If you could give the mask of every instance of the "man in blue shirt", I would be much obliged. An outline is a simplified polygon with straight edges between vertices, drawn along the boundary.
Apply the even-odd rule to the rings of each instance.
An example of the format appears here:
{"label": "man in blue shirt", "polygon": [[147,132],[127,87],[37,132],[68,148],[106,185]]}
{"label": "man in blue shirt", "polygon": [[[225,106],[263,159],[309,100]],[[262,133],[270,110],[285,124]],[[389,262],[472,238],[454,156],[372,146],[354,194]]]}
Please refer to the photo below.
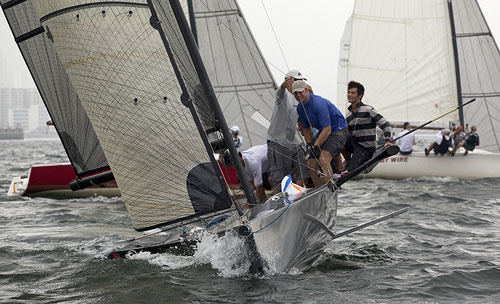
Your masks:
{"label": "man in blue shirt", "polygon": [[[330,164],[332,159],[337,157],[340,153],[345,144],[348,137],[347,122],[339,110],[328,100],[308,92],[306,82],[302,80],[296,80],[292,86],[292,91],[295,97],[299,102],[297,108],[297,112],[301,121],[304,131],[304,136],[309,149],[313,157],[309,159],[307,164],[311,169],[318,170],[318,160],[325,175],[321,178],[317,178],[317,174],[311,173],[315,187],[327,182],[331,179],[334,173]],[[320,130],[317,139],[313,142],[313,138],[312,127]]]}

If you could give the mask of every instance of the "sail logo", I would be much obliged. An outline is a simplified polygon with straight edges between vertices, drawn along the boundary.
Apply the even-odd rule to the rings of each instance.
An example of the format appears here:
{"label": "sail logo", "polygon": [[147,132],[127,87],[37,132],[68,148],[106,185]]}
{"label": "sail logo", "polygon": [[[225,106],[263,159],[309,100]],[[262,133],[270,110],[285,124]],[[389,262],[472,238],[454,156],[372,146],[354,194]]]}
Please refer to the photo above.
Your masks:
{"label": "sail logo", "polygon": [[408,156],[400,156],[398,157],[392,157],[381,160],[380,163],[389,162],[408,162]]}

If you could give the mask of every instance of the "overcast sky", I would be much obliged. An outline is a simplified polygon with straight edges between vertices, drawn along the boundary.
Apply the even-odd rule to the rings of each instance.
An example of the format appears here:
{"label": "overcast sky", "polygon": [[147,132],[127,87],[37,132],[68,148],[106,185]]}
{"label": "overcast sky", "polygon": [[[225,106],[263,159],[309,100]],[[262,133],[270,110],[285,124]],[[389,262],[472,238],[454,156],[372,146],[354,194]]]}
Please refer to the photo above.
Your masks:
{"label": "overcast sky", "polygon": [[[308,82],[313,86],[315,93],[323,96],[333,101],[336,97],[337,62],[340,42],[345,23],[352,11],[354,0],[311,0],[307,1],[291,0],[239,0],[240,6],[261,49],[269,64],[277,82],[280,83],[283,78],[283,73],[292,68],[299,69],[308,78]],[[2,11],[0,14],[0,37],[1,41],[0,54],[0,87],[34,87],[34,84],[15,43]],[[495,37],[500,40],[500,19],[497,15],[500,10],[500,0],[479,0],[482,10]],[[283,52],[284,57],[273,34],[273,27]],[[273,26],[269,24],[263,4],[264,4]]]}

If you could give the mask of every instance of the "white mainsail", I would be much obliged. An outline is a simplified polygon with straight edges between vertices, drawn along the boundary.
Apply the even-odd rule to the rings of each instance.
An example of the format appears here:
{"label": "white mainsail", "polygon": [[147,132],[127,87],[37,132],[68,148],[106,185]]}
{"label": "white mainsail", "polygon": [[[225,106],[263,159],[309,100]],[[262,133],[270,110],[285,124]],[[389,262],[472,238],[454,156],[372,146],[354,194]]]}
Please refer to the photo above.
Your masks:
{"label": "white mainsail", "polygon": [[497,45],[476,0],[452,0],[452,4],[458,55],[462,101],[465,102],[473,98],[478,100],[463,108],[463,121],[470,126],[476,125],[481,139],[480,148],[493,152],[500,152],[500,53]]}
{"label": "white mainsail", "polygon": [[[476,0],[356,0],[352,17],[352,24],[347,23],[345,33],[351,36],[342,39],[349,42],[347,55],[340,57],[338,78],[339,86],[338,98],[346,103],[346,84],[350,79],[363,83],[366,89],[364,101],[376,108],[393,123],[406,121],[415,122],[426,122],[474,98],[475,102],[447,116],[437,125],[446,126],[451,122],[472,126],[476,125],[481,138],[481,148],[493,152],[500,152],[500,119],[500,61],[500,53]],[[456,43],[456,58],[454,52],[454,39]],[[347,61],[347,68],[341,68]]]}
{"label": "white mainsail", "polygon": [[[353,80],[363,83],[366,90],[363,101],[373,106],[391,122],[412,121],[427,121],[456,107],[457,93],[453,57],[453,49],[450,37],[450,25],[446,0],[386,0],[382,1],[366,0],[355,0],[352,19],[347,79],[339,77],[338,81],[343,83]],[[347,104],[345,90],[339,92],[339,104]],[[458,115],[451,118],[458,121]]]}
{"label": "white mainsail", "polygon": [[32,2],[46,34],[50,36],[59,57],[93,125],[120,189],[135,228],[140,230],[196,215],[187,190],[188,176],[192,169],[211,160],[193,115],[198,117],[203,130],[216,129],[217,122],[179,29],[169,1],[136,0],[132,1],[65,1],[51,0]]}

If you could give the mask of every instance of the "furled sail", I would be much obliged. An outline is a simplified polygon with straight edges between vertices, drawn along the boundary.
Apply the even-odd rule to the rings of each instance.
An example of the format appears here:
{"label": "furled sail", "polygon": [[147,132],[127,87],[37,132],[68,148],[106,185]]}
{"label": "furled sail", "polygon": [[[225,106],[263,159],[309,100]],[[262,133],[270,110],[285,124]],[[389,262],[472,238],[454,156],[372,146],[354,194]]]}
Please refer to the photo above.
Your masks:
{"label": "furled sail", "polygon": [[240,9],[235,0],[193,0],[194,15],[195,25],[199,50],[227,122],[229,126],[238,125],[244,138],[242,149],[257,145],[266,143],[267,135],[267,130],[271,116],[276,87],[271,73],[252,35]]}
{"label": "furled sail", "polygon": [[[46,33],[51,36],[51,41],[93,125],[120,189],[135,228],[142,230],[196,216],[216,210],[228,208],[230,203],[226,188],[213,180],[222,181],[208,144],[207,133],[218,129],[218,123],[207,96],[206,83],[201,82],[188,51],[172,8],[173,1],[145,0],[113,1],[47,0],[32,3]],[[209,206],[194,205],[191,201],[201,202],[198,194],[207,188],[207,195],[212,195],[212,200],[206,202]],[[198,178],[202,170],[213,178]],[[211,187],[196,184],[209,180]],[[196,189],[198,193],[194,194],[187,189]],[[195,176],[197,180],[189,180],[189,176]]]}
{"label": "furled sail", "polygon": [[463,108],[463,121],[470,126],[476,125],[481,139],[480,148],[493,152],[500,152],[500,52],[476,0],[452,0],[452,6],[456,37],[459,72],[460,72],[461,97],[463,104],[474,97],[478,100]]}
{"label": "furled sail", "polygon": [[27,1],[20,5],[9,6],[13,1],[2,0],[1,4],[14,36],[54,124],[70,161],[78,176],[108,168],[108,164],[90,121],[80,102],[79,97],[60,61],[52,44],[51,36],[41,30],[40,18],[36,14],[32,5],[33,1]]}
{"label": "furled sail", "polygon": [[[366,90],[363,101],[373,106],[392,122],[402,122],[406,121],[425,122],[449,111],[457,106],[457,93],[452,42],[450,38],[450,23],[448,17],[447,0],[356,0],[353,11],[347,73],[340,80],[340,74],[338,81],[344,83],[352,79],[362,83]],[[346,95],[338,90],[339,103],[348,106]],[[447,118],[452,121],[459,121],[456,112]]]}

